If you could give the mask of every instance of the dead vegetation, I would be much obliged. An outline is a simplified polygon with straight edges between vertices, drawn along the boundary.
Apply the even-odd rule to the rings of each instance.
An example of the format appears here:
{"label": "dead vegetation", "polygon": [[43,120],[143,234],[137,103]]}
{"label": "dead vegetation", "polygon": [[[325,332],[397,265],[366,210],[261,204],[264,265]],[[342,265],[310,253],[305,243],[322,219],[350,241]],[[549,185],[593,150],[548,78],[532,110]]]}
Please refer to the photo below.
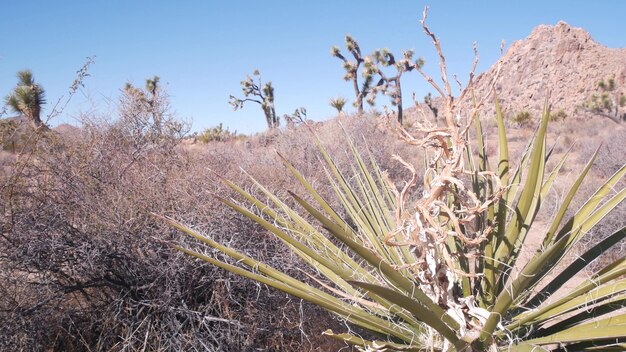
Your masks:
{"label": "dead vegetation", "polygon": [[[274,152],[278,150],[304,166],[313,181],[322,177],[324,172],[313,167],[313,143],[306,128],[270,132],[242,140],[183,145],[177,129],[159,130],[143,110],[116,120],[84,115],[82,127],[66,135],[51,133],[49,137],[31,130],[34,147],[15,157],[3,159],[1,180],[3,209],[0,266],[0,349],[35,350],[207,350],[234,351],[260,349],[281,350],[332,350],[338,348],[320,335],[323,328],[341,323],[319,309],[235,277],[210,266],[197,270],[197,263],[152,239],[172,240],[174,231],[148,216],[150,212],[181,215],[217,238],[276,265],[286,266],[293,275],[300,275],[299,262],[262,231],[243,218],[218,206],[212,195],[228,197],[230,193],[214,179],[211,169],[236,180],[244,180],[243,170],[275,188],[289,187],[288,178]],[[342,127],[378,149],[374,153],[380,157],[401,146],[373,121],[344,119]],[[325,141],[336,140],[342,128],[334,122],[317,128]],[[345,144],[335,143],[337,155]],[[120,106],[125,114],[128,101],[124,100]]]}

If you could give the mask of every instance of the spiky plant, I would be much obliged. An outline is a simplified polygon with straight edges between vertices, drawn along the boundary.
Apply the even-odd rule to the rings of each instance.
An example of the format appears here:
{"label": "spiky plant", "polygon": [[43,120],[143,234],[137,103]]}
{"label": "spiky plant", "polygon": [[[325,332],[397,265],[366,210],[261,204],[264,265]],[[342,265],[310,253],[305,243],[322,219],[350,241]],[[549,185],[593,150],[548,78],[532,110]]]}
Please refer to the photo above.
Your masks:
{"label": "spiky plant", "polygon": [[24,70],[17,73],[18,82],[12,93],[11,93],[5,98],[5,102],[8,107],[15,112],[24,115],[31,123],[36,128],[45,127],[45,125],[41,119],[41,108],[46,103],[45,96],[45,91],[42,86],[35,82],[32,72],[29,70]]}
{"label": "spiky plant", "polygon": [[229,98],[229,104],[233,106],[234,110],[242,109],[246,102],[252,102],[260,105],[265,116],[268,127],[271,129],[280,127],[280,119],[276,114],[274,103],[274,88],[271,82],[268,82],[263,85],[261,75],[258,69],[252,73],[258,79],[254,80],[251,76],[247,76],[245,80],[241,82],[242,89],[244,96],[243,98],[238,98],[232,95]]}
{"label": "spiky plant", "polygon": [[[360,154],[348,138],[354,161],[352,174],[342,172],[320,143],[316,140],[329,183],[345,210],[346,218],[342,217],[294,167],[279,154],[286,167],[308,194],[289,193],[299,208],[292,207],[251,178],[262,195],[258,197],[227,180],[222,179],[248,206],[231,199],[218,198],[226,205],[253,220],[273,234],[311,267],[309,284],[223,245],[179,222],[166,218],[172,225],[233,260],[221,260],[181,246],[175,248],[200,259],[318,305],[371,332],[372,336],[325,331],[330,336],[369,351],[596,351],[626,349],[626,258],[621,257],[597,271],[591,271],[588,264],[626,236],[626,227],[607,235],[597,244],[568,263],[578,243],[600,221],[626,198],[626,189],[616,189],[626,170],[626,165],[610,178],[577,210],[570,209],[570,204],[593,164],[597,151],[574,182],[546,229],[537,225],[535,219],[567,156],[563,157],[552,170],[545,170],[551,154],[546,147],[546,135],[549,118],[547,103],[540,125],[515,171],[511,170],[504,121],[496,98],[499,152],[495,169],[491,169],[477,112],[486,99],[477,100],[467,111],[461,104],[473,85],[473,69],[467,87],[456,100],[452,95],[439,42],[425,24],[426,10],[421,25],[434,42],[441,59],[443,88],[429,80],[444,99],[445,126],[437,127],[421,124],[413,131],[398,130],[403,140],[424,150],[426,163],[421,196],[414,202],[409,195],[417,187],[418,175],[414,166],[396,157],[413,175],[399,190],[378,167],[371,156]],[[530,231],[542,236],[542,245],[529,260],[519,260]],[[477,128],[477,152],[473,152],[468,135],[472,124]],[[569,290],[565,285],[584,277],[574,288]]]}
{"label": "spiky plant", "polygon": [[331,98],[329,102],[329,105],[337,110],[338,115],[342,115],[341,114],[346,103],[346,102],[345,98],[341,97],[334,97],[336,98]]}

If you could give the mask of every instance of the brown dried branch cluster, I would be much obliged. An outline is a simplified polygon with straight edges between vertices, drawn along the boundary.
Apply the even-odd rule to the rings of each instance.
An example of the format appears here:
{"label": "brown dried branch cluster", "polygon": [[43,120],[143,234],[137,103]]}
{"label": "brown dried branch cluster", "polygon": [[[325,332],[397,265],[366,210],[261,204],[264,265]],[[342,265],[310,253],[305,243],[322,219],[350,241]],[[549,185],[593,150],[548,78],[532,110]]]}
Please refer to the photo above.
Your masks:
{"label": "brown dried branch cluster", "polygon": [[[479,109],[491,95],[497,76],[493,79],[491,91],[476,102],[470,112],[462,111],[458,103],[473,92],[473,84],[478,58],[477,48],[474,44],[475,57],[466,87],[462,90],[460,81],[455,77],[460,92],[458,97],[454,97],[448,76],[446,62],[439,40],[426,24],[428,8],[425,8],[421,22],[422,27],[427,36],[431,38],[439,56],[441,79],[443,87],[418,66],[414,67],[440,95],[443,101],[443,115],[445,119],[445,126],[441,127],[434,126],[427,120],[416,123],[415,127],[409,130],[400,125],[394,127],[400,138],[409,144],[423,149],[427,159],[427,165],[425,171],[422,197],[410,206],[407,205],[411,192],[416,188],[418,177],[415,167],[398,156],[394,156],[412,175],[399,192],[390,180],[386,180],[395,194],[397,203],[396,220],[398,228],[387,236],[385,242],[392,246],[409,246],[417,258],[416,263],[411,265],[416,275],[416,279],[438,296],[437,301],[447,305],[450,288],[450,282],[459,277],[473,276],[474,274],[455,269],[454,258],[459,255],[481,257],[480,246],[492,232],[491,224],[480,230],[472,230],[472,222],[481,214],[487,211],[488,207],[500,199],[505,189],[501,184],[498,175],[490,171],[472,172],[466,166],[468,131],[476,117]],[[466,186],[467,179],[473,176],[490,181],[493,185],[492,197],[482,199]],[[472,254],[450,251],[446,243],[451,238],[455,238],[465,246],[473,249]],[[450,205],[448,199],[454,199],[457,204]],[[390,122],[390,113],[386,120]]]}

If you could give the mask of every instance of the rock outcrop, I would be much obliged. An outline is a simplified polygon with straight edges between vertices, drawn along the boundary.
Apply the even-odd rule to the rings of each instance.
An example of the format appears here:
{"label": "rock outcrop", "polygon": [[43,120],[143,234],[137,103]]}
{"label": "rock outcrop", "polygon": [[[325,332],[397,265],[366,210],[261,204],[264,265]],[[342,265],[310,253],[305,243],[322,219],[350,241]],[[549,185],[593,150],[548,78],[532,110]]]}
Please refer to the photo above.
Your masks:
{"label": "rock outcrop", "polygon": [[[580,114],[577,108],[597,90],[598,81],[612,77],[616,80],[617,87],[626,88],[626,48],[617,49],[609,48],[593,40],[589,33],[581,28],[575,28],[562,21],[553,26],[542,24],[533,30],[529,37],[513,43],[502,58],[489,69],[476,77],[476,92],[478,97],[488,91],[490,82],[495,74],[497,66],[501,63],[501,72],[496,87],[498,96],[506,113],[511,115],[521,111],[528,111],[534,116],[539,116],[544,100],[549,92],[552,111],[563,110],[571,117]],[[488,103],[485,111],[490,114],[494,109]]]}

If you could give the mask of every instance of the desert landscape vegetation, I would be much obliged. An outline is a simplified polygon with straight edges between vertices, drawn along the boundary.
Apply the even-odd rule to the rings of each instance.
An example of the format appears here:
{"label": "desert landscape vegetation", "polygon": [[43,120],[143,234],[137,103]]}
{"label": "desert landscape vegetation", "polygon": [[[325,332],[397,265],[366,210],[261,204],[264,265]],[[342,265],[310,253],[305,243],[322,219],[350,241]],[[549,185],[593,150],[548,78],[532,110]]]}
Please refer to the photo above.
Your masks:
{"label": "desert landscape vegetation", "polygon": [[[447,71],[444,50],[424,11],[420,30],[431,40],[440,62],[426,62],[410,51],[395,54],[383,48],[367,54],[350,34],[329,53],[345,71],[344,81],[354,89],[354,97],[327,97],[337,116],[324,122],[310,120],[304,107],[283,116],[275,110],[274,86],[259,70],[241,81],[241,91],[224,98],[236,109],[254,111],[267,122],[267,130],[247,136],[220,125],[199,131],[175,114],[167,88],[158,76],[124,86],[114,114],[83,113],[77,125],[52,125],[54,117],[63,113],[63,100],[42,116],[46,83],[35,79],[37,72],[21,71],[0,112],[0,351],[22,351],[621,351],[626,350],[626,203],[626,49],[610,49],[596,42],[586,30],[563,23],[537,26],[528,37],[512,44],[486,72],[471,72],[464,86]],[[423,78],[431,84],[432,94],[407,100],[400,82]],[[93,63],[90,58],[77,73],[68,95],[69,100],[83,84]],[[439,65],[442,77],[430,77],[423,65]]]}

